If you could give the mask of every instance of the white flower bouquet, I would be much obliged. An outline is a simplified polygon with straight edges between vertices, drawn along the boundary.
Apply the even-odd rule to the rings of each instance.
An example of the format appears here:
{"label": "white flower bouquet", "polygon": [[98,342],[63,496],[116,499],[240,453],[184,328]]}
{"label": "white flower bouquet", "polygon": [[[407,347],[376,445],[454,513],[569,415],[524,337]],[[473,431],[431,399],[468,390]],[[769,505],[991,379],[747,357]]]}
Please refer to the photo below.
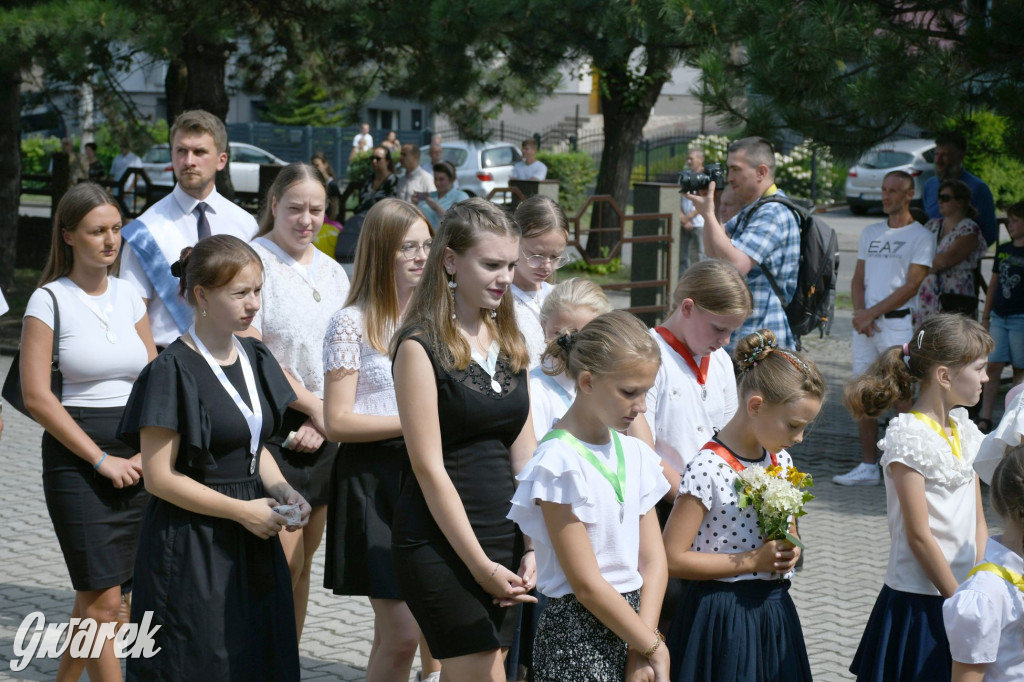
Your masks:
{"label": "white flower bouquet", "polygon": [[813,480],[810,474],[803,473],[792,467],[770,466],[766,468],[757,465],[748,467],[739,473],[735,483],[739,507],[754,507],[758,517],[758,522],[764,541],[786,540],[804,550],[804,545],[789,531],[792,520],[805,514],[804,505],[815,497],[804,489],[813,486]]}

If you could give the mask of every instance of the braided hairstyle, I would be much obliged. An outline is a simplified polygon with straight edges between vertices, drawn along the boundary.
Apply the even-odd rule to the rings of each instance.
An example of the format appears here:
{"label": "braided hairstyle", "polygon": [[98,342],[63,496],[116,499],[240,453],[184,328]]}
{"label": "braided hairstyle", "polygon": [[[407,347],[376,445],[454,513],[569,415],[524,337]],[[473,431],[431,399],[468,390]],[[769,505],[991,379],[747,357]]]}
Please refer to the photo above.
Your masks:
{"label": "braided hairstyle", "polygon": [[755,393],[761,395],[768,404],[785,404],[809,397],[823,401],[826,390],[825,381],[815,364],[792,350],[779,348],[775,334],[770,329],[761,329],[740,339],[735,345],[733,357],[741,372],[738,383],[738,392],[745,397]]}

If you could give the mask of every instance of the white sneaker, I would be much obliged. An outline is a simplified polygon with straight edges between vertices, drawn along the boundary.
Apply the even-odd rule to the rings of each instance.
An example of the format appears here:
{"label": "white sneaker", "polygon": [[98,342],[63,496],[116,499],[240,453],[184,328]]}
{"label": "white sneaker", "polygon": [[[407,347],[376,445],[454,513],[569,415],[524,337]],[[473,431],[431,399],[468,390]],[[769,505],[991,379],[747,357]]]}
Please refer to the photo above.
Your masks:
{"label": "white sneaker", "polygon": [[421,678],[421,672],[417,672],[416,679],[417,682],[440,682],[440,670],[435,672],[431,673],[425,678]]}
{"label": "white sneaker", "polygon": [[880,481],[880,476],[879,469],[877,465],[862,462],[849,472],[845,474],[837,475],[832,478],[833,482],[840,485],[851,486],[879,485]]}

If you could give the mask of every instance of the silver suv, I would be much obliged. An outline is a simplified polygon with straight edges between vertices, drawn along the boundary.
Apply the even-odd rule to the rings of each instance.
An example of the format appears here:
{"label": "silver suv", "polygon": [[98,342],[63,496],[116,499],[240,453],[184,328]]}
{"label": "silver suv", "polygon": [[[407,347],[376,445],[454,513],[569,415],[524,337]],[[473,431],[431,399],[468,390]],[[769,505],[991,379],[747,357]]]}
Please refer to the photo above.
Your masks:
{"label": "silver suv", "polygon": [[[507,142],[484,142],[454,141],[442,143],[442,158],[456,166],[458,187],[472,196],[486,198],[493,189],[507,186],[514,165],[523,159],[518,146]],[[430,169],[429,145],[421,147],[420,163]],[[499,203],[504,203],[505,196],[497,195],[493,198]]]}

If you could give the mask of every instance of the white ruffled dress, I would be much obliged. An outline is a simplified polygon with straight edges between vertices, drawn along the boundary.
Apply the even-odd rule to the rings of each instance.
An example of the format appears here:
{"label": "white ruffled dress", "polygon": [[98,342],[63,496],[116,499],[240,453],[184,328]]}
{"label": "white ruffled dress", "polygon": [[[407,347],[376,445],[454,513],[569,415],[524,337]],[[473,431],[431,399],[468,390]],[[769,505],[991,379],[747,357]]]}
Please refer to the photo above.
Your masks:
{"label": "white ruffled dress", "polygon": [[[626,466],[624,504],[621,522],[619,504],[612,486],[595,467],[585,460],[568,443],[555,439],[542,443],[517,478],[519,482],[508,516],[534,541],[538,571],[538,590],[547,597],[557,598],[572,593],[571,586],[556,557],[544,520],[539,501],[571,505],[572,512],[585,526],[603,577],[621,594],[638,589],[644,583],[638,569],[639,545],[639,521],[671,488],[663,474],[659,457],[646,444],[635,438],[620,435]],[[613,473],[616,469],[616,457],[613,443],[598,445],[583,442]]]}
{"label": "white ruffled dress", "polygon": [[946,440],[911,413],[899,414],[890,421],[885,436],[878,444],[883,453],[880,462],[883,468],[887,497],[887,513],[891,544],[885,582],[891,589],[917,594],[939,595],[910,548],[898,496],[894,485],[891,464],[900,463],[920,473],[924,478],[930,530],[958,582],[963,582],[976,560],[976,504],[974,463],[984,436],[969,418],[964,408],[956,408],[949,413],[960,435],[962,459],[955,458]]}

